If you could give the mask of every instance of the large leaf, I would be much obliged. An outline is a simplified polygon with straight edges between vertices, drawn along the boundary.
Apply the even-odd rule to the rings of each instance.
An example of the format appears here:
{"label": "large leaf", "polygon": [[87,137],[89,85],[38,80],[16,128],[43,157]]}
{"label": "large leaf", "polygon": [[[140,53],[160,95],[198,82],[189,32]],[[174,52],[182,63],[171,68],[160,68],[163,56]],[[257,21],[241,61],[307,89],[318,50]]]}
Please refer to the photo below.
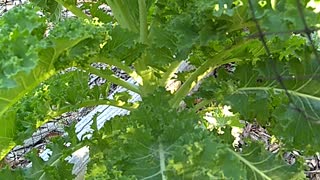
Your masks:
{"label": "large leaf", "polygon": [[[303,56],[299,55],[300,59],[289,56],[290,61],[276,61],[276,56],[273,62],[267,60],[254,63],[245,63],[237,66],[234,73],[227,73],[222,70],[218,72],[218,79],[211,79],[209,83],[203,85],[203,91],[199,94],[213,96],[217,100],[232,106],[233,111],[238,112],[243,116],[245,120],[251,121],[255,119],[263,125],[267,126],[269,132],[277,136],[287,147],[302,149],[308,153],[316,151],[320,146],[319,136],[320,98],[320,90],[319,92],[320,82],[319,78],[320,72],[320,68],[317,60],[306,49]],[[279,82],[279,75],[283,83],[283,86]],[[277,70],[277,74],[274,68],[274,66]]]}
{"label": "large leaf", "polygon": [[[320,68],[317,60],[312,58],[310,59],[303,59],[301,63],[299,60],[292,60],[286,63],[279,63],[277,67],[283,79],[285,88],[277,82],[276,76],[271,72],[267,72],[269,67],[264,63],[258,63],[257,67],[254,72],[247,81],[242,82],[247,84],[243,86],[228,100],[232,101],[242,99],[244,103],[248,101],[248,105],[254,105],[258,121],[264,120],[268,117],[268,110],[271,114],[275,125],[270,128],[270,132],[282,139],[286,145],[307,151],[315,151],[320,145],[319,139],[317,138],[320,134],[318,133],[320,112],[320,90],[319,92],[320,82],[319,78],[320,72]],[[241,103],[235,103],[239,107]],[[243,103],[241,106],[245,107]],[[248,97],[243,99],[244,96]],[[265,118],[261,117],[265,115]]]}
{"label": "large leaf", "polygon": [[[130,116],[116,118],[109,121],[102,129],[94,132],[94,137],[86,142],[91,145],[90,152],[91,155],[90,170],[87,176],[90,179],[98,178],[113,179],[242,179],[252,179],[256,177],[258,179],[289,178],[302,173],[294,167],[287,165],[281,160],[273,154],[267,153],[261,145],[250,152],[242,154],[234,151],[220,141],[218,137],[201,128],[196,128],[198,116],[192,112],[186,110],[179,112],[168,107],[168,101],[169,95],[161,91],[156,94],[144,99],[138,110],[132,112]],[[259,154],[260,158],[256,159]]]}
{"label": "large leaf", "polygon": [[24,96],[24,94],[30,91],[35,87],[43,80],[51,76],[55,72],[50,65],[53,60],[52,57],[53,49],[48,49],[41,54],[39,53],[44,47],[41,38],[43,35],[45,29],[40,30],[45,20],[37,15],[37,9],[33,9],[31,5],[20,7],[14,9],[3,16],[0,21],[3,27],[1,32],[1,44],[7,46],[1,48],[1,61],[0,110],[0,122],[1,126],[0,135],[0,160],[5,155],[13,144],[11,141],[15,134],[16,128],[15,110],[9,109]]}
{"label": "large leaf", "polygon": [[[267,179],[271,180],[276,179],[304,179],[305,177],[304,171],[302,165],[298,162],[294,165],[290,165],[285,162],[280,153],[276,154],[267,151],[263,144],[252,143],[243,149],[242,153],[235,152],[229,149],[227,151],[244,165],[244,169],[246,169],[247,175],[245,179]],[[234,178],[237,179],[239,178]]]}
{"label": "large leaf", "polygon": [[46,26],[44,25],[45,19],[36,14],[36,10],[39,9],[32,10],[32,6],[28,5],[23,8],[15,8],[1,17],[0,22],[1,27],[0,42],[1,46],[0,53],[1,62],[0,60],[0,88],[12,88],[16,86],[15,82],[12,78],[20,72],[24,72],[29,73],[37,64],[39,56],[37,52],[42,48],[43,48],[44,44],[41,39],[45,31]]}

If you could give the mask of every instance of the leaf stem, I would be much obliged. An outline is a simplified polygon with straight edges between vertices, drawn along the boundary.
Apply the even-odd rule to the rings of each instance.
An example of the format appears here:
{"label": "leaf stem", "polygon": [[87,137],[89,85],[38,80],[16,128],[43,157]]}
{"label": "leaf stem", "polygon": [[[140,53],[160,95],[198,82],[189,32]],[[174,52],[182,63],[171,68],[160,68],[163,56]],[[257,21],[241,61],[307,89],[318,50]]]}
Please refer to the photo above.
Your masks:
{"label": "leaf stem", "polygon": [[62,0],[55,0],[55,1],[63,6],[68,10],[78,17],[80,18],[87,19],[92,19],[87,15],[74,5],[70,4],[67,3]]}
{"label": "leaf stem", "polygon": [[230,51],[225,51],[221,53],[203,63],[196,71],[191,74],[191,75],[186,81],[178,90],[171,101],[169,102],[172,107],[177,108],[179,105],[182,99],[191,91],[193,87],[209,73],[214,69],[220,65],[226,63],[239,61],[241,60],[236,58],[228,59],[226,58],[230,55]]}
{"label": "leaf stem", "polygon": [[102,72],[102,71],[90,66],[87,66],[87,70],[91,73],[92,73],[105,79],[108,81],[121,86],[131,91],[141,95],[141,92],[139,87],[123,80],[113,75],[109,75]]}
{"label": "leaf stem", "polygon": [[167,179],[164,173],[165,171],[165,157],[164,152],[165,154],[164,150],[163,145],[160,139],[160,138],[158,139],[159,145],[159,155],[160,167],[160,171],[162,178],[162,180],[166,180]]}
{"label": "leaf stem", "polygon": [[191,75],[187,80],[178,90],[175,94],[173,98],[169,103],[175,108],[178,107],[181,101],[190,91],[196,84],[198,82],[202,79],[216,67],[214,66],[213,68],[211,65],[210,60],[208,60],[193,73]]}
{"label": "leaf stem", "polygon": [[160,80],[159,83],[160,81],[160,86],[161,86],[165,87],[169,81],[171,77],[172,77],[179,67],[182,62],[183,61],[176,61],[178,62],[173,62],[168,69],[164,74]]}
{"label": "leaf stem", "polygon": [[194,113],[195,112],[199,110],[205,106],[209,104],[214,100],[211,99],[206,99],[202,100],[200,103],[196,104],[193,108]]}
{"label": "leaf stem", "polygon": [[196,84],[215,68],[219,66],[220,65],[232,62],[242,61],[238,58],[230,58],[236,56],[236,53],[241,52],[242,49],[246,49],[248,44],[249,46],[253,40],[247,40],[249,41],[244,41],[240,42],[229,49],[221,52],[217,54],[213,57],[205,62],[191,74],[191,75],[186,81],[178,90],[175,94],[174,96],[169,103],[173,108],[177,108],[182,100],[183,100]]}
{"label": "leaf stem", "polygon": [[92,62],[100,62],[115,66],[119,68],[129,75],[131,77],[137,82],[140,84],[142,83],[142,79],[141,76],[138,75],[136,71],[133,70],[129,67],[122,63],[116,59],[111,58],[107,58],[103,56],[99,56],[90,60]]}

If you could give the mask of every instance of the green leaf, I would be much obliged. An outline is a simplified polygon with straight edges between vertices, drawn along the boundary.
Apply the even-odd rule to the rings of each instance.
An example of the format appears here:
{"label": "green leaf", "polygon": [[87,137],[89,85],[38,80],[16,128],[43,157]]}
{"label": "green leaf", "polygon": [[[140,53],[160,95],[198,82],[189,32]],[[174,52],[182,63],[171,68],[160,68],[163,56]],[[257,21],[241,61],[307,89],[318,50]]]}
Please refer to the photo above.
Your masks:
{"label": "green leaf", "polygon": [[[17,63],[16,59],[12,61],[14,66],[8,66],[5,56],[0,62],[3,66],[1,69],[4,76],[0,76],[0,123],[4,125],[0,129],[0,160],[8,152],[13,145],[13,141],[17,136],[17,125],[21,124],[23,120],[20,121],[16,116],[17,109],[14,109],[14,105],[22,99],[25,95],[33,90],[42,82],[48,79],[60,70],[75,64],[80,65],[89,64],[88,58],[99,52],[99,46],[100,40],[105,38],[102,28],[96,28],[95,21],[92,22],[79,20],[70,22],[66,21],[58,24],[50,33],[49,38],[43,39],[44,32],[38,29],[43,26],[44,19],[40,18],[37,14],[37,9],[29,5],[16,8],[1,19],[1,23],[8,23],[4,28],[1,40],[9,45],[8,49],[4,48],[3,49],[11,52],[12,57],[18,57],[20,54],[12,54],[16,51],[12,51],[13,45],[16,45],[17,52],[27,55],[31,53],[32,57],[28,57],[20,56],[26,59],[21,64]],[[15,38],[9,38],[11,33],[16,34],[20,38],[33,43],[29,47],[31,52],[23,47],[20,52]],[[43,109],[39,108],[41,116],[45,116]],[[20,27],[26,31],[22,31],[14,28]],[[97,41],[93,41],[90,38],[96,37]],[[21,20],[21,17],[28,17],[27,19]],[[70,52],[69,58],[64,56]],[[25,44],[22,40],[19,44]],[[35,124],[31,123],[34,129]],[[16,29],[12,33],[11,32],[12,29]],[[28,62],[33,60],[33,64]],[[82,27],[82,29],[77,28]]]}
{"label": "green leaf", "polygon": [[[273,37],[277,36],[283,39],[290,38],[290,33],[288,32],[295,31],[302,31],[306,28],[303,21],[305,21],[309,29],[310,28],[314,28],[318,26],[319,18],[318,14],[314,12],[312,8],[306,8],[307,2],[309,1],[278,1],[275,8],[272,8],[272,1],[270,2],[264,1],[266,5],[262,6],[256,1],[251,1],[254,9],[256,18],[258,18],[263,31],[270,33],[274,33],[270,36]],[[304,14],[300,14],[298,6],[301,5],[302,13]],[[282,32],[282,36],[279,36],[274,32]]]}
{"label": "green leaf", "polygon": [[17,84],[17,88],[7,89],[0,89],[0,123],[4,126],[1,126],[0,143],[0,149],[2,157],[8,152],[8,147],[12,147],[12,142],[9,143],[15,135],[17,131],[16,130],[17,120],[15,114],[16,110],[10,109],[16,103],[28,92],[32,91],[32,89],[36,87],[39,83],[53,75],[55,71],[54,70],[48,71],[47,68],[48,68],[47,63],[43,64],[40,61],[39,65],[28,74],[20,72],[17,76],[16,80]]}
{"label": "green leaf", "polygon": [[[79,141],[75,132],[75,125],[73,122],[69,127],[64,130],[68,133],[68,136],[64,136],[60,137],[50,138],[50,142],[46,143],[46,149],[51,151],[51,153],[46,154],[50,157],[45,161],[39,157],[38,149],[34,149],[24,156],[32,162],[31,167],[19,168],[19,167],[13,170],[1,170],[5,173],[13,175],[10,179],[19,179],[23,177],[23,179],[41,179],[45,180],[50,179],[73,179],[75,175],[72,174],[73,164],[67,162],[66,158],[69,158],[73,152],[81,147],[81,143]],[[68,146],[65,145],[68,141]]]}
{"label": "green leaf", "polygon": [[41,8],[41,9],[48,18],[52,21],[57,21],[61,20],[62,10],[62,6],[54,0],[31,0],[30,2],[34,3],[36,5]]}
{"label": "green leaf", "polygon": [[[236,71],[232,74],[228,73],[222,73],[218,72],[218,79],[209,81],[207,85],[203,86],[203,91],[200,93],[215,97],[219,101],[231,105],[233,111],[238,112],[243,116],[245,120],[251,121],[255,118],[261,125],[267,125],[268,131],[283,141],[286,147],[291,149],[293,148],[302,149],[307,153],[315,152],[316,147],[320,147],[320,142],[317,137],[318,135],[319,122],[320,96],[318,88],[320,84],[318,77],[320,72],[318,61],[311,57],[306,56],[303,60],[294,59],[284,62],[274,61],[275,64],[284,84],[285,88],[279,84],[277,75],[274,71],[273,67],[268,62],[260,61],[253,65],[249,63],[242,64],[236,67]],[[211,87],[207,89],[204,87]]]}
{"label": "green leaf", "polygon": [[[110,40],[108,38],[107,43],[103,46],[101,53],[102,56],[106,57],[106,58],[98,59],[98,61],[102,61],[107,58],[113,59],[117,60],[119,62],[123,62],[124,61],[126,65],[130,65],[138,58],[139,58],[144,50],[144,46],[138,42],[139,35],[137,33],[129,32],[128,30],[124,29],[119,26],[114,26],[109,33]],[[108,64],[110,63],[106,62],[104,62]]]}
{"label": "green leaf", "polygon": [[0,171],[0,177],[7,179],[21,180],[25,179],[23,175],[23,170],[21,169],[13,170],[9,167],[4,167],[6,168],[2,168]]}
{"label": "green leaf", "polygon": [[0,51],[0,88],[12,88],[17,86],[17,83],[13,79],[18,73],[23,72],[30,73],[32,69],[36,66],[39,57],[37,53],[40,49],[44,47],[44,44],[41,40],[41,38],[44,34],[46,28],[44,25],[45,19],[36,14],[37,8],[33,9],[31,5],[26,6],[20,7],[15,8],[1,17],[0,22],[1,29],[0,42],[3,46]]}
{"label": "green leaf", "polygon": [[[94,133],[94,140],[90,140],[93,162],[91,165],[94,167],[87,177],[124,178],[136,178],[140,179],[144,177],[160,177],[168,170],[160,164],[167,163],[167,158],[169,158],[176,148],[175,146],[179,147],[183,138],[187,141],[190,132],[196,138],[200,138],[195,134],[191,132],[194,130],[193,125],[196,115],[185,112],[168,111],[167,97],[158,93],[156,96],[152,96],[147,99],[144,104],[140,105],[139,110],[132,112],[130,116],[121,118],[117,118],[110,121],[99,131]],[[111,158],[103,160],[101,158],[107,156]],[[105,171],[99,173],[97,169],[101,170],[105,169]],[[102,167],[113,167],[112,169],[108,169]],[[165,112],[169,116],[163,116]],[[181,120],[186,123],[180,124]],[[101,159],[100,162],[95,160]],[[158,105],[155,107],[155,103]]]}

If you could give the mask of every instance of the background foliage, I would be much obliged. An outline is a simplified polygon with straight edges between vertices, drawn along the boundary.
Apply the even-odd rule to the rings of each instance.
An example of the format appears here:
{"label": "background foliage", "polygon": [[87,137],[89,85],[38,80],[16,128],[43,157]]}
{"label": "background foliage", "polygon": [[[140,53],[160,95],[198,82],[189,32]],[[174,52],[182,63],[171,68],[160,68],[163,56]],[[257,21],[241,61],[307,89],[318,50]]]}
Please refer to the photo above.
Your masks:
{"label": "background foliage", "polygon": [[[108,0],[96,2],[85,2],[80,6],[73,0],[52,0],[42,1],[34,0],[29,3],[12,9],[0,18],[0,40],[2,47],[0,51],[0,158],[4,157],[14,145],[19,144],[45,122],[64,113],[83,107],[107,104],[131,110],[131,115],[113,118],[98,131],[95,119],[93,125],[94,132],[90,140],[78,141],[73,126],[68,130],[68,135],[55,139],[47,146],[54,152],[48,161],[42,161],[34,150],[28,156],[32,162],[32,168],[11,170],[8,166],[0,171],[1,177],[48,179],[72,178],[70,166],[63,160],[74,151],[86,145],[90,147],[90,160],[86,178],[122,179],[304,179],[304,165],[299,161],[293,165],[286,164],[281,158],[284,151],[298,150],[307,155],[315,153],[320,145],[318,138],[320,103],[319,61],[317,32],[319,16],[311,5],[318,2],[303,0],[270,1],[212,0]],[[281,145],[280,151],[274,154],[265,150],[262,144],[251,142],[239,152],[234,149],[232,129],[244,127],[240,121],[257,122],[269,131]],[[107,94],[111,82],[141,95],[142,99],[138,107],[128,102],[128,94],[109,100]],[[116,76],[110,69],[103,70],[92,67],[91,63],[102,63],[121,69],[135,80],[139,85],[131,84]],[[87,82],[89,72],[104,78],[110,83],[90,89]],[[171,79],[181,80],[182,84],[176,92],[170,93],[163,90]],[[186,61],[194,68],[182,73],[175,73],[182,61]],[[73,13],[76,17],[65,19],[60,15],[63,7]],[[204,113],[216,111],[213,124],[203,118]],[[222,113],[227,104],[233,114],[229,119]],[[100,7],[106,4],[111,7],[111,13],[104,12]],[[201,83],[199,91],[190,93],[197,83]],[[71,67],[77,67],[75,71],[64,71]],[[66,149],[64,142],[72,143]],[[201,100],[200,104],[194,104],[195,100]],[[215,126],[211,132],[209,126]],[[216,76],[209,76],[214,71]],[[180,104],[183,100],[185,107]]]}

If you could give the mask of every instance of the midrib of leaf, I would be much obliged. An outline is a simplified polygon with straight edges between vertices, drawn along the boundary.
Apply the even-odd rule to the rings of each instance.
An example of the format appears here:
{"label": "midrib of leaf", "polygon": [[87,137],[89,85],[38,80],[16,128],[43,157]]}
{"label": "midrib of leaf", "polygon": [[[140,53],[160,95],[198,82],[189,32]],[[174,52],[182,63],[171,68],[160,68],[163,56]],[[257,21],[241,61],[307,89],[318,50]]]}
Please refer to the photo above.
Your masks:
{"label": "midrib of leaf", "polygon": [[281,88],[265,87],[243,87],[245,88],[240,88],[236,91],[267,91],[271,89],[272,89],[277,92],[283,92],[288,91],[289,93],[290,94],[301,97],[308,99],[310,99],[320,102],[320,97],[313,96],[311,95],[298,92],[290,90],[280,89]]}
{"label": "midrib of leaf", "polygon": [[266,170],[262,171],[266,173],[274,171],[283,167],[286,167],[286,165],[280,165],[282,166],[277,166],[273,168]]}
{"label": "midrib of leaf", "polygon": [[164,155],[165,153],[162,142],[161,141],[159,137],[159,157],[160,167],[160,171],[162,178],[162,180],[166,180],[167,179],[164,173],[165,171],[165,155]]}
{"label": "midrib of leaf", "polygon": [[265,174],[264,173],[264,172],[260,170],[256,167],[249,161],[244,158],[240,155],[232,150],[228,148],[227,149],[230,153],[236,157],[251,169],[257,173],[262,177],[268,180],[273,180],[270,177]]}

